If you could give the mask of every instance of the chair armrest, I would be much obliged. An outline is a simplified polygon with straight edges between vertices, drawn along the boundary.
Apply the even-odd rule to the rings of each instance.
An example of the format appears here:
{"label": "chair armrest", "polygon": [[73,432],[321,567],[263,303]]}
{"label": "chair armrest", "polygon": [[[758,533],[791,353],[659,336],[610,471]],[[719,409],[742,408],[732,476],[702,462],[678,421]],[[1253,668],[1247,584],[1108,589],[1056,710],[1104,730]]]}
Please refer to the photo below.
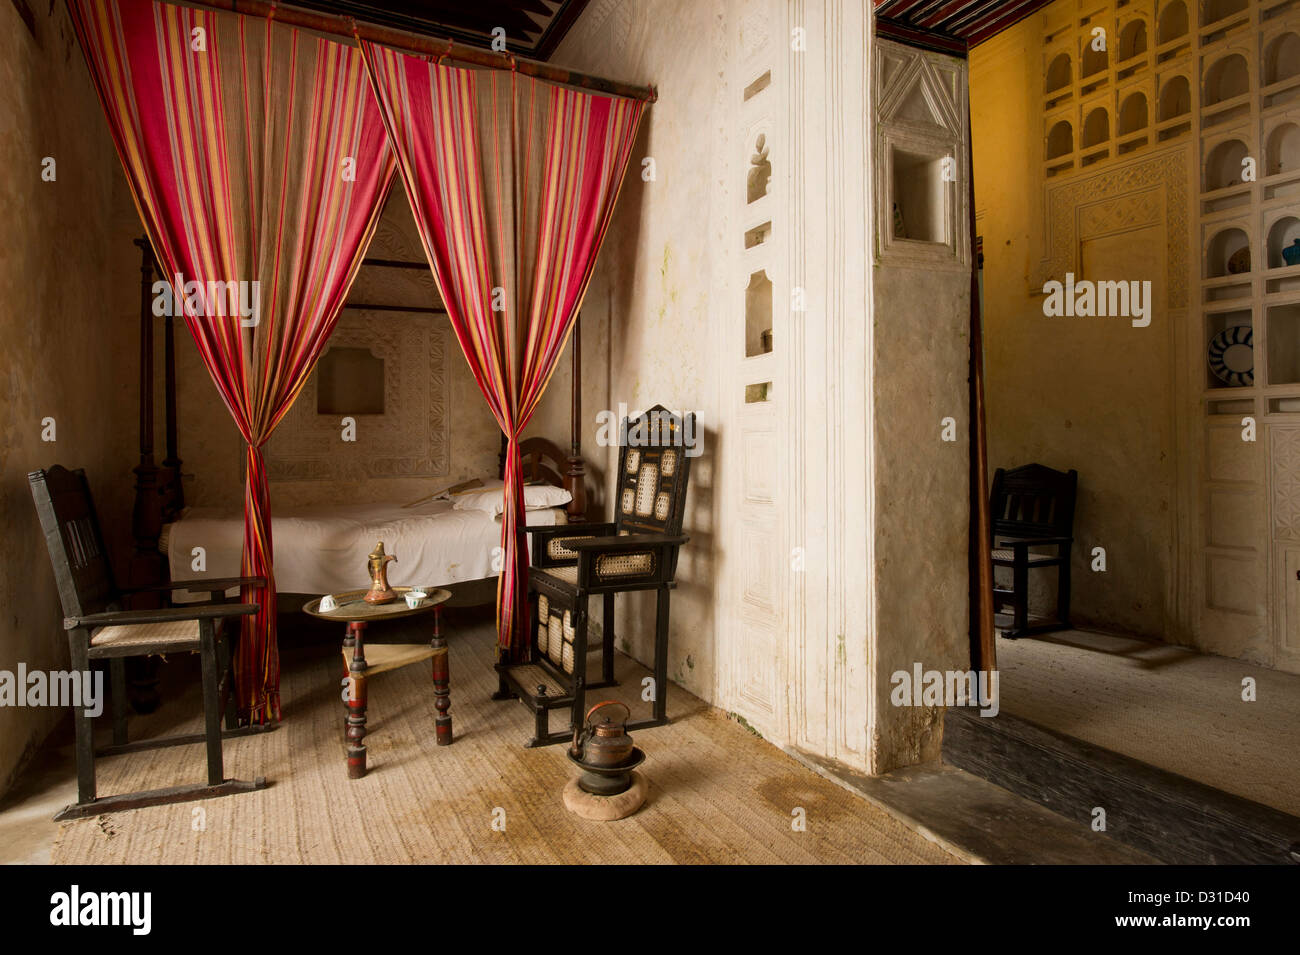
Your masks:
{"label": "chair armrest", "polygon": [[[561,556],[552,558],[548,553],[550,542],[557,538],[595,538],[612,536],[615,532],[615,525],[611,523],[582,523],[576,524],[525,526],[525,531],[532,534],[532,565],[541,568],[573,565],[575,558]],[[567,542],[564,547],[571,550]]]}
{"label": "chair armrest", "polygon": [[575,551],[601,553],[623,550],[644,549],[651,546],[674,545],[682,545],[689,541],[689,536],[685,535],[672,536],[656,535],[627,535],[604,537],[575,541],[566,546]]}
{"label": "chair armrest", "polygon": [[241,577],[190,579],[174,582],[170,589],[177,590],[185,590],[192,593],[205,592],[225,591],[234,587],[252,586],[257,587],[264,587],[267,583],[267,578],[259,576]]}
{"label": "chair armrest", "polygon": [[248,577],[212,578],[199,578],[176,581],[166,584],[127,588],[120,591],[124,596],[152,593],[170,594],[175,591],[185,591],[189,593],[206,592],[210,594],[222,593],[234,587],[247,585],[258,587],[265,586],[267,581],[264,577],[252,576]]}
{"label": "chair armrest", "polygon": [[524,527],[525,532],[536,534],[541,538],[556,536],[576,536],[591,535],[596,536],[611,535],[615,533],[615,523],[579,523],[573,524],[529,525]]}
{"label": "chair armrest", "polygon": [[204,604],[187,607],[124,611],[112,611],[64,618],[64,629],[69,630],[84,627],[143,624],[216,618],[254,614],[260,609],[258,604]]}

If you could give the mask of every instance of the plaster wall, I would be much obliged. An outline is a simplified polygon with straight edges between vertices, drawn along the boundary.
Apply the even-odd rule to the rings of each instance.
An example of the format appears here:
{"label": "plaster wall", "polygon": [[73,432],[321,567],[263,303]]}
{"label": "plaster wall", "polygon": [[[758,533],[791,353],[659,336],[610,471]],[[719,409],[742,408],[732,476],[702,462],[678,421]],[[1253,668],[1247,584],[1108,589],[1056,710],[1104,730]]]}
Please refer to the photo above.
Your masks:
{"label": "plaster wall", "polygon": [[[69,661],[60,604],[26,474],[57,463],[86,469],[112,555],[120,573],[127,548],[136,446],[137,305],[109,275],[131,273],[130,219],[134,214],[106,126],[63,4],[47,13],[37,4],[32,35],[11,3],[0,6],[0,164],[7,172],[0,180],[0,301],[0,396],[3,454],[0,458],[0,529],[5,545],[0,560],[0,670],[14,672],[21,661],[30,670],[66,669]],[[25,758],[67,712],[61,708],[0,707],[0,790],[6,789]],[[42,418],[54,418],[56,441],[42,441]],[[56,180],[42,181],[42,159],[55,159]]]}
{"label": "plaster wall", "polygon": [[[715,520],[714,481],[723,439],[717,432],[720,400],[715,331],[727,314],[713,283],[718,253],[714,245],[716,126],[725,119],[717,110],[720,30],[742,4],[732,1],[705,4],[679,0],[632,3],[621,0],[595,0],[580,17],[552,58],[553,62],[622,81],[657,86],[660,98],[646,112],[628,173],[583,307],[584,333],[592,318],[603,331],[591,349],[584,334],[583,374],[607,390],[584,401],[584,425],[594,437],[595,417],[600,411],[638,413],[658,403],[677,411],[695,411],[702,430],[704,453],[692,462],[685,525],[692,541],[682,550],[672,602],[668,669],[671,678],[705,699],[716,700],[715,584],[719,558],[713,533]],[[619,646],[642,661],[653,660],[654,598],[650,593],[620,595],[615,623]],[[618,447],[587,444],[587,458],[602,469],[605,485],[600,506],[591,509],[591,517],[608,521]],[[640,173],[645,156],[654,159],[654,181],[645,181]],[[563,383],[557,374],[549,398],[554,402]]]}
{"label": "plaster wall", "polygon": [[[1153,300],[1149,327],[1135,329],[1127,318],[1045,317],[1041,264],[1052,255],[1052,235],[1045,231],[1040,52],[1043,21],[1035,15],[971,52],[971,96],[978,234],[982,235],[987,420],[990,470],[1035,462],[1080,473],[1074,528],[1072,618],[1079,625],[1174,641],[1183,636],[1174,617],[1178,437],[1175,427],[1176,342],[1186,315],[1170,313],[1171,265],[1167,249],[1184,241],[1173,209],[1145,217],[1139,191],[1117,201],[1106,229],[1079,236],[1070,260],[1077,279],[1150,281]],[[1070,221],[1084,221],[1109,186],[1098,172],[1092,184],[1073,190],[1063,212]],[[1032,574],[1031,613],[1052,613],[1056,584],[1050,573]],[[1178,148],[1159,163],[1180,179],[1186,173]],[[1105,547],[1107,572],[1092,571],[1092,548]]]}
{"label": "plaster wall", "polygon": [[[942,708],[891,704],[891,675],[900,670],[911,674],[917,662],[926,670],[965,670],[970,666],[968,575],[969,496],[968,383],[970,296],[968,171],[966,157],[965,62],[878,39],[875,52],[876,151],[874,157],[877,223],[872,291],[874,301],[872,375],[875,518],[873,574],[876,598],[876,633],[871,664],[875,678],[873,747],[875,772],[937,758],[941,742]],[[927,192],[947,234],[916,240],[915,196]],[[908,171],[901,164],[903,155],[931,155],[939,165]],[[891,220],[895,203],[908,226],[896,230]],[[944,157],[952,159],[949,178],[942,175]],[[949,439],[944,438],[945,419],[951,419]]]}

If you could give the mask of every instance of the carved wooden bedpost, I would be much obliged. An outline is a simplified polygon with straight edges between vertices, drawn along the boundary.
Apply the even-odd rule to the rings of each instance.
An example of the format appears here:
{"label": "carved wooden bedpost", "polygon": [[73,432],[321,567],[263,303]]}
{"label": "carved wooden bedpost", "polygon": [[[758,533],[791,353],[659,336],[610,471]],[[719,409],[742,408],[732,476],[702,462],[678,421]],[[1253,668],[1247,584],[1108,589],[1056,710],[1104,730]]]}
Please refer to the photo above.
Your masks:
{"label": "carved wooden bedpost", "polygon": [[136,476],[132,528],[134,547],[128,573],[129,587],[145,587],[158,585],[165,581],[166,570],[157,546],[160,529],[160,494],[159,469],[154,461],[153,370],[153,331],[152,292],[154,269],[153,253],[147,239],[135,239],[135,243],[141,250],[140,289],[139,417],[138,422],[139,462],[133,472]]}
{"label": "carved wooden bedpost", "polygon": [[585,523],[587,507],[584,464],[581,454],[582,413],[581,406],[581,331],[580,326],[581,312],[575,318],[571,340],[572,358],[571,448],[568,460],[569,467],[564,479],[565,488],[573,496],[566,509],[570,523]]}
{"label": "carved wooden bedpost", "polygon": [[[139,464],[133,469],[136,477],[132,524],[133,549],[127,573],[128,588],[141,588],[157,586],[168,582],[168,569],[165,559],[158,549],[165,490],[162,470],[154,462],[153,373],[154,362],[152,293],[155,267],[153,251],[147,237],[133,240],[141,250],[140,283],[139,429]],[[147,713],[157,708],[159,701],[157,669],[157,657],[130,658],[128,665],[130,676],[129,699],[136,712]],[[131,609],[153,609],[163,606],[163,594],[133,597]]]}

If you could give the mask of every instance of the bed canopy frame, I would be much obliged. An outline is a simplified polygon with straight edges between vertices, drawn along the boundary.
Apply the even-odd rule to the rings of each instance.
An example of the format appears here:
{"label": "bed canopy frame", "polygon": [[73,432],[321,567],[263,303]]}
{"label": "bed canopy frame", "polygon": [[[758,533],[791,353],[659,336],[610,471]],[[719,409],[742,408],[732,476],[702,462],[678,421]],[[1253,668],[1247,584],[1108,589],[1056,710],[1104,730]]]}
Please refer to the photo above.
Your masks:
{"label": "bed canopy frame", "polygon": [[[159,464],[155,459],[155,317],[153,313],[153,284],[162,277],[148,238],[142,237],[133,241],[141,251],[140,278],[139,429],[139,462],[134,469],[135,487],[132,527],[133,547],[128,572],[129,588],[154,587],[170,583],[168,560],[160,547],[163,526],[177,519],[186,505],[178,440],[175,359],[175,323],[171,313],[163,317],[164,458]],[[586,516],[585,463],[581,453],[581,341],[580,314],[574,322],[570,340],[572,368],[570,442],[568,454],[547,438],[530,437],[519,444],[525,481],[548,483],[568,490],[572,497],[565,509],[570,523],[582,523]],[[349,309],[445,313],[439,308],[414,308],[359,304],[344,305]],[[400,263],[389,260],[365,259],[362,265],[428,268],[427,263]],[[498,463],[498,477],[504,476],[506,440],[502,433]]]}

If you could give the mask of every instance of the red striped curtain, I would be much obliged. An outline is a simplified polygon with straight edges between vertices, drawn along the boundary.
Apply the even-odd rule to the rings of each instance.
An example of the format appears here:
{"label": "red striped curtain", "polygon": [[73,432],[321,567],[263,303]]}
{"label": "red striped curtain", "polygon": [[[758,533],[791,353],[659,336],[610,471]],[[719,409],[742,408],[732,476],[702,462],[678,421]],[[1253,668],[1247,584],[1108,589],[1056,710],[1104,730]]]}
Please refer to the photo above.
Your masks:
{"label": "red striped curtain", "polygon": [[552,376],[588,284],[629,161],[644,103],[582,92],[506,71],[455,68],[361,41],[361,47],[423,244],[452,325],[477,382],[507,440],[502,541],[504,560],[498,586],[499,654],[524,646],[525,613],[519,612],[526,586],[527,552],[521,539],[524,514],[519,439]]}
{"label": "red striped curtain", "polygon": [[[258,723],[280,718],[270,500],[261,448],[298,395],[328,339],[374,230],[393,179],[394,165],[358,50],[269,20],[140,0],[68,0],[72,18],[136,202],[159,261],[167,273],[206,291],[206,298],[181,289],[186,322],[210,375],[247,445],[242,574],[267,577],[265,589],[244,588],[243,600],[260,602],[261,612],[245,621],[236,664],[240,717]],[[242,299],[230,298],[231,282]]]}

